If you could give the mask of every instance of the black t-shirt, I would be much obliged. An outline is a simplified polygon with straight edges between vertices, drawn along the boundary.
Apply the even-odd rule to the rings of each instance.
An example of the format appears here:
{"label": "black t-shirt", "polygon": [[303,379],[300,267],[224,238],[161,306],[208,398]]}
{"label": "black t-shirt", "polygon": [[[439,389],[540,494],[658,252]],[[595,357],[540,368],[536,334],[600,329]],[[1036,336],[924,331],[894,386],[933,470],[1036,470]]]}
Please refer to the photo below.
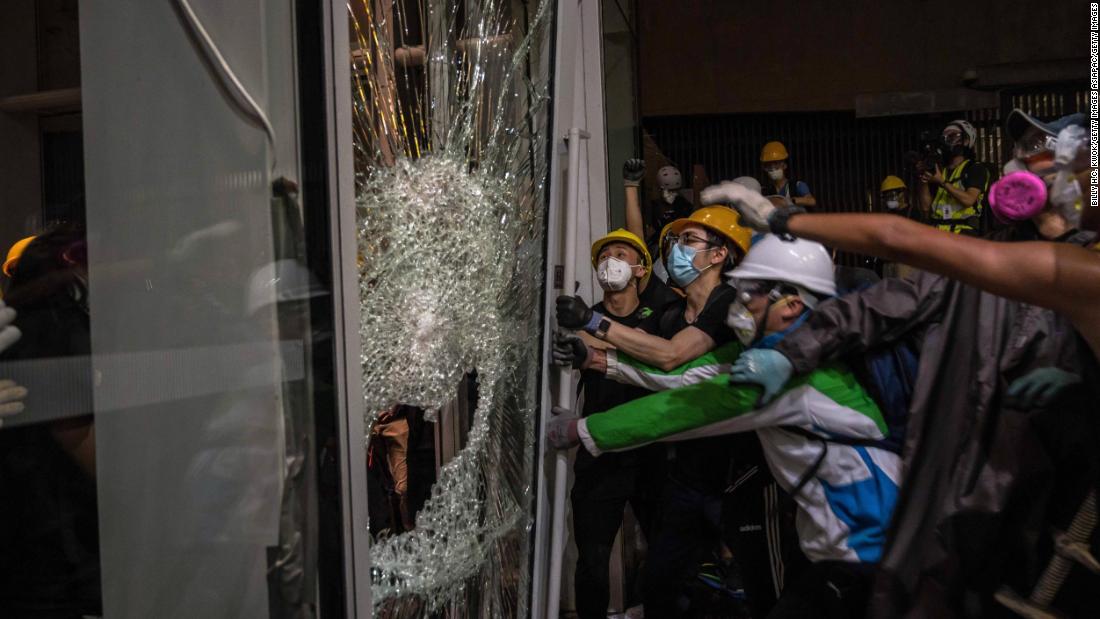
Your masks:
{"label": "black t-shirt", "polygon": [[[673,460],[669,474],[679,481],[699,491],[713,495],[721,494],[728,484],[730,472],[734,466],[747,460],[760,458],[759,438],[753,433],[739,433],[729,435],[683,441],[669,444],[669,458]],[[735,336],[726,324],[729,306],[737,299],[734,288],[721,284],[711,293],[706,304],[693,323],[689,324],[683,316],[688,303],[685,298],[668,308],[660,321],[660,333],[663,337],[670,338],[687,327],[693,326],[701,330],[713,339],[716,347],[729,343]]]}
{"label": "black t-shirt", "polygon": [[[670,286],[655,276],[651,276],[644,291],[639,296],[640,305],[650,309],[650,313],[658,321],[670,306],[682,300],[683,297],[672,290]],[[647,332],[656,333],[657,326],[651,331],[647,329]]]}
{"label": "black t-shirt", "polygon": [[[964,190],[974,187],[984,194],[988,189],[990,173],[986,165],[980,162],[972,161],[965,162],[965,167],[960,178],[961,183]],[[945,178],[949,173],[945,172]]]}
{"label": "black t-shirt", "polygon": [[[584,397],[584,405],[582,411],[582,416],[604,411],[651,393],[644,388],[627,385],[607,378],[604,373],[592,371],[583,371],[580,384]],[[642,302],[629,316],[619,317],[608,312],[605,305],[601,301],[592,308],[599,312],[618,323],[631,328],[640,328],[648,333],[655,334],[658,329],[659,314],[648,305]]]}
{"label": "black t-shirt", "polygon": [[689,326],[693,326],[701,330],[713,339],[717,348],[733,340],[733,333],[726,323],[729,307],[736,299],[736,291],[731,287],[721,283],[711,292],[703,309],[696,317],[694,323],[688,323],[685,317],[687,306],[687,298],[679,298],[675,303],[668,306],[660,320],[660,335],[669,339]]}
{"label": "black t-shirt", "polygon": [[[584,395],[583,416],[606,411],[614,407],[651,394],[646,389],[617,382],[608,378],[601,372],[586,370],[581,374],[580,389]],[[597,469],[595,458],[584,449],[578,450],[574,468],[576,473],[605,471],[617,467],[645,466],[655,472],[663,471],[661,463],[652,460],[663,460],[663,452],[656,446],[648,446],[643,448],[600,456],[603,466]],[[644,301],[630,315],[623,317],[616,316],[608,311],[602,301],[592,308],[624,326],[641,329],[655,335],[658,330],[660,314]],[[653,479],[653,483],[657,485],[658,479]]]}
{"label": "black t-shirt", "polygon": [[687,217],[695,210],[694,205],[678,193],[671,205],[663,200],[653,201],[649,204],[647,222],[649,228],[645,242],[651,254],[656,261],[659,250],[659,236],[664,226],[677,219]]}

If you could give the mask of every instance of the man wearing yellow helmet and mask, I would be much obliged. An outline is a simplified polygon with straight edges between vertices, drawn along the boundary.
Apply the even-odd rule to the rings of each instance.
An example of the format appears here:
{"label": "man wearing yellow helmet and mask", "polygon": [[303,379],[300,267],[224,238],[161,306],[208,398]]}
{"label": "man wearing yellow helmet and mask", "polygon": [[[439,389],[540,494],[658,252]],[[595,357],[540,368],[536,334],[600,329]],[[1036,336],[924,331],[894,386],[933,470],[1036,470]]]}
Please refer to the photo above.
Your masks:
{"label": "man wearing yellow helmet and mask", "polygon": [[788,199],[795,205],[811,209],[817,205],[816,201],[805,181],[790,181],[789,155],[784,145],[778,141],[772,141],[765,144],[761,151],[760,161],[763,169],[769,180],[764,185],[762,193],[766,196],[781,196]]}
{"label": "man wearing yellow helmet and mask", "polygon": [[[612,546],[623,519],[624,507],[629,503],[650,543],[659,487],[656,482],[663,477],[663,452],[654,452],[659,446],[632,453],[625,453],[606,460],[579,453],[574,464],[575,480],[571,494],[574,536],[578,552],[574,584],[577,614],[580,619],[595,618],[602,619],[607,616],[610,589],[609,562]],[[642,240],[628,230],[618,229],[597,240],[591,247],[592,264],[604,298],[591,309],[609,317],[624,327],[655,334],[665,306],[654,306],[641,296],[640,289],[651,290],[652,258]],[[585,369],[581,376],[579,392],[584,396],[583,416],[648,395],[647,389],[613,381],[601,373]],[[572,345],[575,341],[582,349],[586,346],[578,337],[559,334],[555,342],[554,358],[556,362],[579,369],[580,364],[574,360]]]}
{"label": "man wearing yellow helmet and mask", "polygon": [[[893,175],[888,175],[880,185],[880,212],[898,215],[916,221],[924,221],[920,209],[914,209],[910,201],[908,188],[902,179]],[[904,263],[893,261],[882,261],[883,277],[904,277],[914,270]]]}

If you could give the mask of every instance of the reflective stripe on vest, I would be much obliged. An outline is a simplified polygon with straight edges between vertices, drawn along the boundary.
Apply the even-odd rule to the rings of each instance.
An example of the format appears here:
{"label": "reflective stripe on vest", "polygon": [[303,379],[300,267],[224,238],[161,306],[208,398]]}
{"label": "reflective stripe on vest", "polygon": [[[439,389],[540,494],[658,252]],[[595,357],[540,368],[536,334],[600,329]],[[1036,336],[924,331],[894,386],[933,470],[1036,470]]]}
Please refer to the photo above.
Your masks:
{"label": "reflective stripe on vest", "polygon": [[[956,232],[962,229],[974,229],[972,223],[980,217],[983,197],[987,187],[983,187],[973,206],[968,207],[964,206],[941,185],[937,190],[931,206],[931,216],[935,223],[939,223],[939,228],[950,231]],[[945,180],[944,185],[951,185],[960,190],[965,191],[962,185],[962,177],[966,168],[971,164],[971,160],[964,160],[960,165],[951,171]],[[940,223],[946,221],[951,223]]]}

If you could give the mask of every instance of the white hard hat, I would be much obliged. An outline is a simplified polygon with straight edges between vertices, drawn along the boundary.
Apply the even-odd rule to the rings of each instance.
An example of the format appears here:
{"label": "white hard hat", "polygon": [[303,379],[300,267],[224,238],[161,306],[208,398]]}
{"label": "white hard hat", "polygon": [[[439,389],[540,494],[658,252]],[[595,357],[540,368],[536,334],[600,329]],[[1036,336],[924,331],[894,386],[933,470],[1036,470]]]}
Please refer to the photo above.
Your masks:
{"label": "white hard hat", "polygon": [[288,258],[264,264],[252,274],[246,299],[246,309],[249,315],[268,305],[290,301],[299,301],[327,294],[306,267],[297,261]]}
{"label": "white hard hat", "polygon": [[759,181],[755,178],[751,176],[741,176],[732,180],[733,183],[736,183],[752,190],[758,193],[762,193],[762,187]]}
{"label": "white hard hat", "polygon": [[675,191],[681,189],[683,184],[681,174],[679,170],[672,166],[662,166],[657,173],[657,179],[659,188],[663,190]]}
{"label": "white hard hat", "polygon": [[820,297],[831,297],[836,295],[836,289],[833,262],[827,250],[819,243],[802,239],[786,241],[772,234],[767,234],[754,244],[738,266],[726,275],[734,280],[764,280],[788,283],[799,289],[803,302],[812,309]]}
{"label": "white hard hat", "polygon": [[977,148],[977,130],[971,123],[964,119],[958,119],[952,121],[945,126],[945,130],[948,127],[955,126],[959,128],[961,132],[967,136],[967,146],[973,148]]}

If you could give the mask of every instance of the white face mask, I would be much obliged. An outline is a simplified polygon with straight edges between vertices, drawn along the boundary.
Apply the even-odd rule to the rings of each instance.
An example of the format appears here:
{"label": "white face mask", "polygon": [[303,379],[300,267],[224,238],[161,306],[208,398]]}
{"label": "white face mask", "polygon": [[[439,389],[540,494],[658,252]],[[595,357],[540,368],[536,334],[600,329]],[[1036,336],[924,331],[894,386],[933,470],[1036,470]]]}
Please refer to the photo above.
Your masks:
{"label": "white face mask", "polygon": [[757,325],[756,320],[752,313],[740,301],[736,301],[729,306],[727,318],[727,324],[734,332],[739,341],[746,346],[751,345],[755,338],[757,330]]}
{"label": "white face mask", "polygon": [[606,291],[619,291],[625,289],[634,276],[633,273],[633,268],[640,265],[631,265],[620,259],[613,257],[608,257],[599,263],[597,270],[597,280],[602,289]]}
{"label": "white face mask", "polygon": [[886,200],[885,203],[886,207],[891,210],[895,210],[899,208],[900,204],[900,200],[894,199],[892,200]]}
{"label": "white face mask", "polygon": [[784,174],[784,170],[781,168],[772,168],[767,170],[766,171],[768,176],[773,180],[779,180],[783,178]]}
{"label": "white face mask", "polygon": [[671,205],[675,200],[677,196],[677,192],[672,190],[662,190],[662,198],[666,203]]}

